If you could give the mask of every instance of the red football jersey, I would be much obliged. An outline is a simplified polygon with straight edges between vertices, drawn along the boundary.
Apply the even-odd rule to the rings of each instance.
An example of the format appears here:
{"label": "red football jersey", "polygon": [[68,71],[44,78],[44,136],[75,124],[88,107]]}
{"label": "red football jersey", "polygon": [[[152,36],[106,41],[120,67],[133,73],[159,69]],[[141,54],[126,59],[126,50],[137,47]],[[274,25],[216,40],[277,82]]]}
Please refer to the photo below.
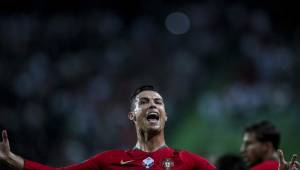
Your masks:
{"label": "red football jersey", "polygon": [[24,166],[24,170],[143,170],[147,169],[152,170],[213,170],[216,168],[205,159],[197,155],[187,151],[178,151],[168,147],[165,148],[162,148],[154,152],[144,152],[140,150],[136,149],[128,150],[112,150],[97,154],[97,155],[81,163],[61,168],[55,168],[44,165],[31,161],[25,160]]}
{"label": "red football jersey", "polygon": [[250,168],[250,170],[278,170],[279,164],[280,163],[276,160],[269,160],[265,161]]}

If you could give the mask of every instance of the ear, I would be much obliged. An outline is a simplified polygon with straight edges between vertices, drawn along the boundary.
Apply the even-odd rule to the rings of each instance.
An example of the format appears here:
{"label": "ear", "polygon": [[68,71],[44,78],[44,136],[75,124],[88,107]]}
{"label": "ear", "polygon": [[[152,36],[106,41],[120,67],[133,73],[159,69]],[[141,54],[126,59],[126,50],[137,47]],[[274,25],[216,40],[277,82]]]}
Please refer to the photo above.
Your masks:
{"label": "ear", "polygon": [[265,146],[267,149],[268,150],[274,150],[273,144],[270,142],[265,142]]}
{"label": "ear", "polygon": [[167,117],[168,114],[166,112],[165,121],[169,120],[168,119],[168,115]]}
{"label": "ear", "polygon": [[272,143],[270,142],[262,142],[261,145],[261,149],[262,151],[267,153],[271,151],[273,147]]}
{"label": "ear", "polygon": [[134,112],[129,112],[128,115],[129,120],[134,121],[135,121],[135,116]]}

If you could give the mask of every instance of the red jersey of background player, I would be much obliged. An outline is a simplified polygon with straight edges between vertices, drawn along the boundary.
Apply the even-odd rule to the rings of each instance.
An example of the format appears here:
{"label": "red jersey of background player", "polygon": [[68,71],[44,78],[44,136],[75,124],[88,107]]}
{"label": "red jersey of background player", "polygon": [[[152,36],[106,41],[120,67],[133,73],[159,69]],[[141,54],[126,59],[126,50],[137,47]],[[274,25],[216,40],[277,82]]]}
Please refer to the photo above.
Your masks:
{"label": "red jersey of background player", "polygon": [[280,163],[276,160],[269,160],[265,161],[250,168],[250,170],[278,170],[279,164]]}
{"label": "red jersey of background player", "polygon": [[62,168],[55,168],[47,166],[34,162],[27,160],[25,160],[24,170],[100,170],[104,169],[117,170],[121,169],[136,170],[142,170],[146,169],[153,170],[213,170],[215,169],[213,165],[203,158],[195,154],[191,153],[187,151],[178,151],[168,147],[165,147],[153,152],[144,152],[138,149],[126,150],[113,150],[104,152],[97,155],[80,164],[70,166]]}

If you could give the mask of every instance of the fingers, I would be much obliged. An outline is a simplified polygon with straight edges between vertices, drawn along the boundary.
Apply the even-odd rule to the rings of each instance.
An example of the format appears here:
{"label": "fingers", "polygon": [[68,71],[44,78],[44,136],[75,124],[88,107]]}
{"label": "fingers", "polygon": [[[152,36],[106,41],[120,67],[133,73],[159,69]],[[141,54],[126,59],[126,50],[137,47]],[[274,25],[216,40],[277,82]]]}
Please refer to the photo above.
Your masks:
{"label": "fingers", "polygon": [[297,158],[297,155],[295,154],[293,154],[291,160],[291,165],[294,165]]}
{"label": "fingers", "polygon": [[297,161],[295,161],[294,163],[298,169],[299,167],[300,169],[300,163]]}
{"label": "fingers", "polygon": [[293,168],[291,169],[295,168],[294,169],[300,168],[300,165],[298,161],[296,161],[296,159],[294,157],[298,158],[296,157],[298,156],[294,154],[292,159],[295,159],[295,160],[292,160],[290,164],[290,166]]}
{"label": "fingers", "polygon": [[2,132],[2,139],[4,143],[8,143],[8,137],[7,132],[8,131],[4,130]]}
{"label": "fingers", "polygon": [[[278,150],[278,152],[279,160],[280,164],[284,164],[285,162],[284,155],[282,150]],[[293,158],[292,157],[292,159],[293,159]]]}

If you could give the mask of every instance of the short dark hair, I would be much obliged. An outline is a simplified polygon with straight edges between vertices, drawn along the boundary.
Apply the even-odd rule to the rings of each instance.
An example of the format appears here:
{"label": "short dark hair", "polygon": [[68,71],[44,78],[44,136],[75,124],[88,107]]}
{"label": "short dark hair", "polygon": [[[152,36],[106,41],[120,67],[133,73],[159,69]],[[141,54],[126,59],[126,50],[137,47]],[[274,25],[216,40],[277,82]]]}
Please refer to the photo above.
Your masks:
{"label": "short dark hair", "polygon": [[134,107],[135,100],[137,95],[143,91],[151,91],[158,92],[158,90],[152,85],[145,85],[141,86],[135,89],[134,91],[130,97],[130,109],[133,110],[135,106]]}
{"label": "short dark hair", "polygon": [[228,154],[223,155],[220,157],[218,159],[216,163],[216,170],[247,170],[247,168],[246,164],[240,156],[233,154],[228,153]]}
{"label": "short dark hair", "polygon": [[262,120],[264,121],[261,121],[246,127],[245,129],[245,133],[254,133],[256,138],[259,142],[271,142],[275,150],[277,150],[279,146],[280,140],[280,133],[278,129],[270,122],[266,120]]}

